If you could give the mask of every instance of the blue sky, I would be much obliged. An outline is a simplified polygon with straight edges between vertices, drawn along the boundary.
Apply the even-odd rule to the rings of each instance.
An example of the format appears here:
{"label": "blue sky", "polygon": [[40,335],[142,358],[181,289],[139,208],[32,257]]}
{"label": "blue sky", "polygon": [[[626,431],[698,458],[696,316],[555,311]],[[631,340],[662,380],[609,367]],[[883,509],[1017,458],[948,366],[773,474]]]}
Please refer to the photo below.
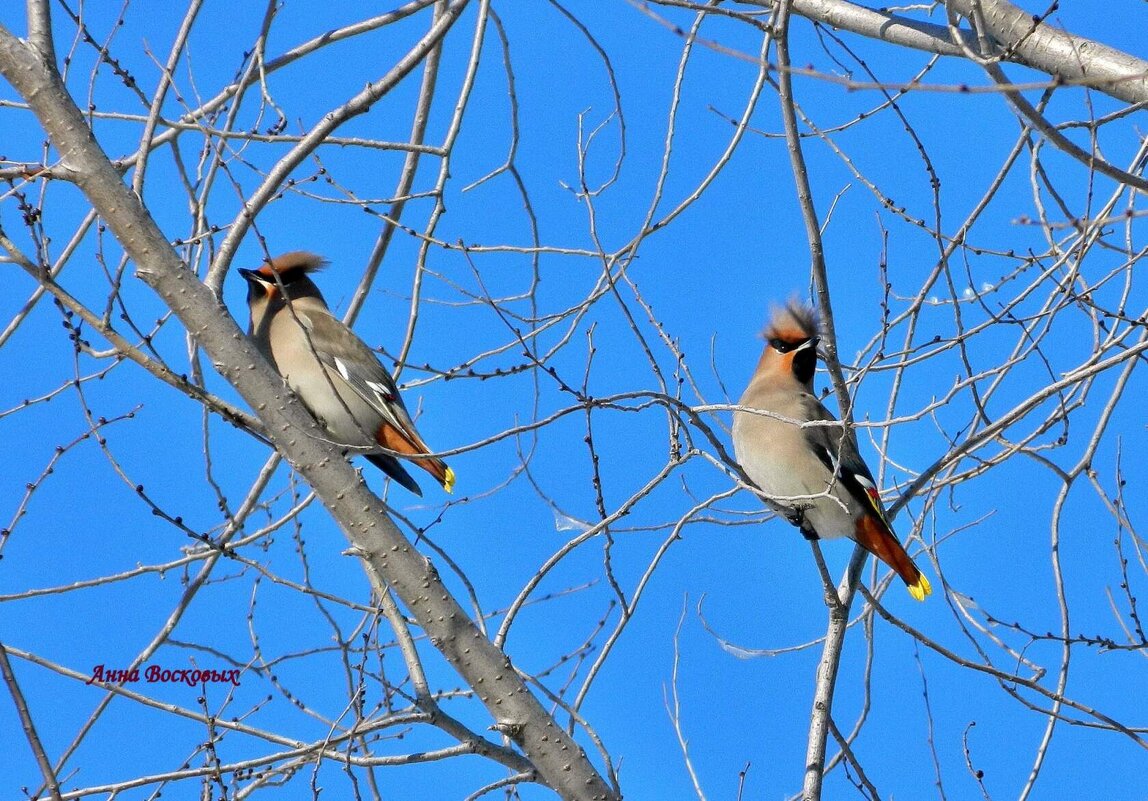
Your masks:
{"label": "blue sky", "polygon": [[[783,141],[776,93],[766,88],[742,142],[715,183],[672,224],[648,237],[626,273],[634,283],[570,316],[602,275],[600,259],[566,253],[477,252],[432,247],[410,356],[400,378],[427,442],[456,454],[457,494],[448,499],[427,479],[421,500],[392,487],[387,500],[464,572],[491,630],[540,566],[599,514],[586,435],[592,434],[607,514],[623,506],[668,463],[668,417],[660,406],[578,410],[523,436],[473,445],[574,404],[555,378],[522,367],[521,347],[484,297],[535,293],[501,304],[510,314],[563,318],[537,338],[561,380],[599,397],[655,390],[659,382],[630,319],[671,383],[684,353],[686,404],[734,403],[755,364],[769,302],[809,293],[809,255]],[[826,619],[820,580],[805,541],[746,492],[715,502],[682,530],[643,583],[672,528],[692,507],[732,486],[706,438],[687,426],[697,453],[633,506],[611,531],[574,549],[541,583],[509,632],[511,658],[554,690],[580,686],[619,619],[609,579],[641,600],[590,689],[581,712],[609,749],[628,799],[694,797],[667,708],[676,654],[682,730],[707,798],[734,798],[745,766],[745,798],[784,798],[800,790],[813,681]],[[33,593],[176,561],[197,543],[141,502],[135,486],[195,531],[218,536],[220,491],[234,510],[271,454],[267,446],[213,417],[204,429],[201,407],[127,363],[73,390],[66,383],[111,366],[110,359],[75,354],[58,310],[44,298],[0,351],[5,411],[64,386],[58,397],[0,416],[9,466],[0,480],[0,526],[12,527],[0,560],[0,642],[82,674],[131,661],[171,616],[198,562],[87,588]],[[822,218],[841,356],[864,377],[853,389],[863,453],[886,489],[905,485],[964,436],[974,408],[967,389],[935,412],[912,419],[967,371],[953,347],[908,370],[894,408],[888,408],[903,321],[877,358],[883,299],[896,319],[938,261],[934,201],[922,148],[939,180],[940,231],[952,236],[996,175],[1020,128],[1000,96],[936,90],[912,93],[899,104],[919,144],[888,108],[832,136],[860,171],[922,227],[891,213],[822,141],[804,140],[816,206]],[[370,587],[329,515],[314,502],[293,520],[240,549],[244,561],[223,561],[149,665],[218,668],[263,658],[270,668],[248,672],[233,698],[172,684],[134,686],[160,701],[244,719],[297,740],[319,739],[344,714],[353,677],[335,651],[335,637],[360,642]],[[1061,626],[1049,542],[1059,478],[1036,458],[1021,454],[931,497],[912,499],[895,524],[931,578],[937,594],[918,605],[895,583],[881,600],[890,613],[959,657],[1032,677],[1022,658],[1049,671],[1041,685],[1053,689],[1062,646],[986,623],[984,615],[1041,634]],[[993,799],[1019,795],[1046,727],[1044,699],[952,662],[880,618],[849,631],[833,715],[844,732],[866,715],[854,751],[883,798],[942,797],[980,796],[970,762]],[[590,183],[606,181],[619,155],[619,129],[605,67],[583,35],[550,4],[495,4],[510,44],[521,130],[516,160],[546,247],[594,251],[587,202],[577,196],[579,114],[587,131],[603,126],[586,156]],[[593,200],[594,231],[607,253],[626,245],[651,206],[682,39],[628,3],[570,4],[609,57],[622,99],[626,149],[618,179]],[[402,162],[399,153],[332,145],[295,172],[300,185],[261,211],[256,225],[272,253],[309,248],[331,259],[319,282],[333,307],[346,309],[381,225],[343,191],[384,210]],[[497,37],[490,29],[450,170],[438,242],[529,247],[531,224],[508,174],[463,190],[504,163],[511,144],[506,78]],[[981,296],[959,307],[971,327],[1035,286],[1015,308],[1039,330],[1056,272],[1040,227],[1036,197],[1060,220],[1052,195],[1033,191],[1025,155],[952,263],[953,292]],[[1130,622],[1114,540],[1125,548],[1133,598],[1145,587],[1137,552],[1082,473],[1064,503],[1059,550],[1074,633],[1122,638]],[[201,725],[118,698],[96,723],[64,770],[70,789],[203,764]],[[684,81],[661,215],[690,193],[724,149],[756,76],[753,63],[698,46]],[[383,72],[430,24],[421,13],[388,29],[338,44],[268,78],[267,91],[297,134]],[[1135,797],[1145,750],[1126,735],[1063,723],[1057,726],[1032,798]],[[206,3],[175,81],[182,98],[213,97],[241,68],[261,23],[255,8]],[[1072,305],[1049,323],[1039,349],[1000,380],[980,379],[993,417],[1090,358],[1100,329]],[[1133,727],[1146,724],[1144,653],[1073,646],[1067,696]],[[1095,485],[1112,497],[1121,478],[1132,524],[1143,515],[1144,377],[1135,371],[1094,456]],[[58,759],[102,698],[101,691],[26,660],[12,660],[49,755]],[[399,231],[355,328],[390,363],[405,336],[419,239]],[[1141,248],[1137,224],[1112,230],[1077,266],[1100,304],[1142,315],[1146,297],[1121,248]],[[464,797],[503,771],[474,758],[378,771],[384,798]],[[1078,394],[1069,422],[1037,436],[1041,456],[1067,471],[1079,460],[1118,378],[1113,369]],[[209,222],[224,226],[287,146],[253,142],[236,151],[206,198]],[[131,8],[110,49],[148,90],[164,57],[178,21]],[[58,280],[68,291],[102,312],[119,249],[108,233],[92,229]],[[154,154],[144,200],[172,241],[189,237],[188,201],[169,149]],[[834,81],[797,78],[798,102],[826,130],[883,103],[876,91],[849,91]],[[286,2],[271,27],[270,57],[354,19],[355,8]],[[448,38],[427,140],[437,144],[448,126],[476,24],[472,7]],[[1072,30],[1142,55],[1142,7],[1128,2],[1101,19],[1073,4],[1056,18]],[[47,252],[56,259],[87,208],[75,188],[59,182],[18,187],[43,208]],[[1085,217],[1113,188],[1046,145],[1040,159],[1068,210]],[[338,136],[405,140],[417,87],[417,73]],[[0,771],[10,792],[39,780],[10,699],[0,702]],[[882,81],[905,82],[925,64],[924,55],[845,37]],[[999,321],[965,340],[973,372],[993,369],[1021,338],[1016,324]],[[43,135],[24,110],[0,107],[7,160],[38,161]],[[283,517],[306,489],[280,465],[245,533]],[[914,346],[954,337],[953,306],[942,283],[920,316]],[[1057,122],[1103,115],[1121,105],[1095,93],[1060,90],[1048,113]],[[1103,156],[1124,167],[1140,144],[1143,111],[1100,131]],[[96,108],[139,115],[146,109],[104,66],[92,85]],[[65,451],[14,527],[9,522],[57,448],[91,431],[84,407],[108,423],[106,452],[90,436]],[[793,20],[793,63],[840,74],[806,21]],[[128,267],[122,305],[145,330],[166,311]],[[114,157],[138,146],[139,121],[98,119],[95,134]],[[184,331],[168,319],[154,346],[177,372],[190,372]],[[702,36],[745,54],[758,50],[747,26],[713,21]],[[925,81],[939,87],[988,82],[969,64],[943,59]],[[392,754],[450,744],[446,736],[416,727],[376,750]],[[5,326],[36,288],[32,278],[9,264],[11,290],[0,303]],[[218,746],[224,763],[258,757],[279,747],[230,734]],[[94,52],[79,44],[68,77],[73,96],[86,103]],[[11,191],[0,205],[0,223],[20,248],[34,252]],[[267,129],[275,115],[250,95],[237,127]],[[460,680],[422,643],[433,686],[449,692]],[[345,773],[327,764],[313,780],[340,798],[352,790]],[[203,138],[189,131],[180,138],[180,161],[196,176]],[[243,282],[229,275],[222,300],[246,327]],[[490,722],[477,704],[453,699],[448,710],[483,732]],[[371,672],[402,674],[394,647],[364,657]],[[1006,433],[1016,442],[1056,408],[1052,399]],[[852,776],[839,767],[826,781],[826,798],[850,797]],[[422,232],[433,201],[413,198],[402,221]],[[841,575],[851,548],[832,542],[823,549],[833,575]],[[85,10],[96,40],[111,32],[110,8]],[[263,255],[256,236],[246,237],[234,266],[253,266]],[[485,378],[445,374],[482,352],[508,346],[473,365]],[[466,600],[469,587],[427,546],[451,588]],[[425,158],[414,191],[432,189],[439,163]],[[703,416],[728,449],[729,412]],[[58,46],[65,53],[75,29],[57,10]],[[203,359],[209,389],[240,402]],[[289,782],[294,796],[310,792],[310,765]],[[191,779],[163,789],[178,798],[196,792]],[[0,21],[22,36],[24,23],[10,10]],[[305,582],[329,598],[316,598],[282,582]],[[884,462],[875,448],[892,416]],[[1017,82],[1037,74],[1008,67]]]}

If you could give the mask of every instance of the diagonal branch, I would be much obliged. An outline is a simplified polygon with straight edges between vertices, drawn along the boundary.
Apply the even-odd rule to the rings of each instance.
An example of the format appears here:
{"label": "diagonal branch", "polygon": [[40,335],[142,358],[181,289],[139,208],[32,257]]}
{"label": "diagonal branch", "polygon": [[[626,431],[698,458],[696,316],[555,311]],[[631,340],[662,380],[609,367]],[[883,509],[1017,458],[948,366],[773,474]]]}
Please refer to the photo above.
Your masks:
{"label": "diagonal branch", "polygon": [[1034,68],[1069,83],[1090,86],[1114,97],[1132,103],[1148,102],[1148,62],[1100,43],[1057,28],[1019,8],[1007,0],[947,0],[947,8],[968,19],[975,11],[985,28],[984,32],[1006,51],[1006,60]]}
{"label": "diagonal branch", "polygon": [[[1043,21],[1034,22],[1033,16],[1005,0],[947,0],[948,10],[968,18],[978,3],[984,16],[987,33],[1005,53],[1005,60],[1043,72],[1063,82],[1088,86],[1128,103],[1148,103],[1148,62],[1098,42],[1056,28]],[[976,47],[973,33],[962,31],[963,43],[954,43],[947,25],[933,24],[885,11],[870,8],[843,0],[792,0],[791,13],[829,26],[895,45],[943,55],[966,57],[966,47]],[[744,0],[751,5],[775,7],[780,0]]]}
{"label": "diagonal branch", "polygon": [[445,658],[473,689],[502,731],[514,731],[514,739],[544,781],[564,799],[618,799],[618,795],[597,772],[581,748],[546,711],[517,674],[508,657],[486,638],[442,583],[434,566],[406,539],[392,521],[383,502],[368,489],[337,448],[323,437],[314,419],[288,391],[269,363],[257,351],[209,289],[183,264],[137,196],[130,191],[93,136],[50,59],[0,26],[0,73],[30,105],[66,165],[75,170],[75,182],[103,218],[137,268],[137,276],[150,286],[174,312],[219,370],[253,408],[292,467],[310,483],[364,561],[394,591]]}

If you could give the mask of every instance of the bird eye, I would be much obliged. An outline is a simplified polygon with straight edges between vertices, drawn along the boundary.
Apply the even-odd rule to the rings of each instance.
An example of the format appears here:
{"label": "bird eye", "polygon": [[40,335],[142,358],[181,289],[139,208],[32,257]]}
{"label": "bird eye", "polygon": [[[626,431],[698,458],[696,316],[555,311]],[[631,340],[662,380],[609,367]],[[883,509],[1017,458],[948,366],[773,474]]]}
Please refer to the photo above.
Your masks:
{"label": "bird eye", "polygon": [[769,345],[780,353],[786,353],[790,351],[794,348],[794,345],[777,338],[769,339]]}

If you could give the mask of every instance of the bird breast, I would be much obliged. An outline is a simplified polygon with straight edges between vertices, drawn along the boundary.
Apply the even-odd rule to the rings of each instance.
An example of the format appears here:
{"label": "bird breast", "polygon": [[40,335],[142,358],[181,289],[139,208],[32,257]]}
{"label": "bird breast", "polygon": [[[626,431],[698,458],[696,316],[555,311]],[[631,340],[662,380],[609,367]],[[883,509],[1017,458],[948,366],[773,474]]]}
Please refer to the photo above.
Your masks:
{"label": "bird breast", "polygon": [[382,420],[381,415],[361,398],[338,373],[324,366],[315,353],[314,344],[303,327],[286,308],[273,322],[271,339],[274,361],[287,383],[328,431],[337,444],[358,447],[378,447],[375,435]]}
{"label": "bird breast", "polygon": [[[776,412],[797,422],[792,422],[743,410],[734,412],[733,435],[735,454],[745,472],[759,489],[768,496],[770,507],[788,516],[794,509],[801,509],[806,521],[822,539],[853,536],[854,520],[861,513],[857,503],[806,443],[804,431],[799,422],[807,422],[799,407]],[[747,402],[744,397],[739,405],[766,409],[777,408],[760,400]]]}

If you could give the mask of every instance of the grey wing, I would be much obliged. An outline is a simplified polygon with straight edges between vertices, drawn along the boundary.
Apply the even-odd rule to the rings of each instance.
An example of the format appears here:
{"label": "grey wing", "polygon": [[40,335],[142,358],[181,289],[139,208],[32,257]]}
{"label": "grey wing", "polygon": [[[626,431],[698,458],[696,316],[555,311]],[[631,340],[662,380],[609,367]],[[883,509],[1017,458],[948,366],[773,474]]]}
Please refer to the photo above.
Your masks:
{"label": "grey wing", "polygon": [[310,333],[316,354],[322,364],[339,375],[356,393],[388,422],[403,432],[414,431],[414,426],[393,378],[376,356],[346,325],[330,314],[312,311],[296,312]]}
{"label": "grey wing", "polygon": [[824,425],[806,425],[801,428],[806,444],[817,456],[822,463],[832,472],[836,471],[836,466],[843,462],[845,456],[842,442],[843,428],[837,420],[819,400],[811,394],[806,393],[801,396],[801,418],[811,423],[828,423]]}
{"label": "grey wing", "polygon": [[[805,426],[803,431],[807,443],[823,464],[839,478],[843,487],[857,500],[866,505],[873,505],[872,497],[876,482],[859,453],[853,435],[839,423],[835,425]],[[803,400],[807,421],[838,421],[814,395],[807,395]]]}

